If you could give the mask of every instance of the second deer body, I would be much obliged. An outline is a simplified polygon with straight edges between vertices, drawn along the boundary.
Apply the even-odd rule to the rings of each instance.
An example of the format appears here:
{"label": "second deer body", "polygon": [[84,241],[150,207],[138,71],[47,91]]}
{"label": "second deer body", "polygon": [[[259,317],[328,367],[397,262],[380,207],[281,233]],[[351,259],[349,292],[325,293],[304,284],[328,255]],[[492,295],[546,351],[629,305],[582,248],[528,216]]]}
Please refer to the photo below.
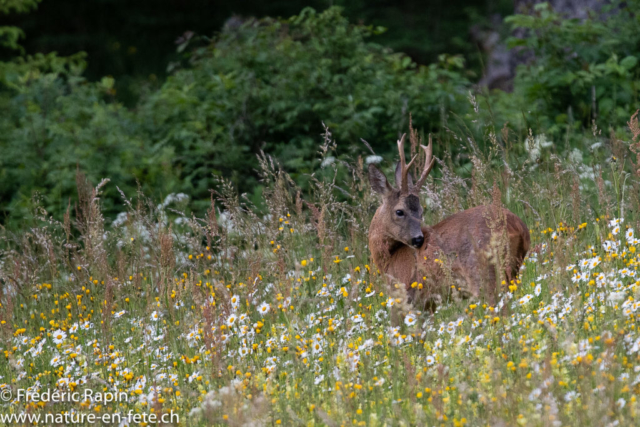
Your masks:
{"label": "second deer body", "polygon": [[432,226],[427,226],[422,223],[423,210],[419,200],[419,192],[435,161],[432,156],[432,145],[421,146],[426,156],[425,167],[418,181],[414,184],[409,169],[415,158],[407,165],[404,156],[403,137],[398,143],[400,158],[396,171],[396,187],[391,186],[383,173],[373,165],[369,165],[369,179],[374,190],[383,196],[383,202],[374,215],[369,232],[369,245],[374,262],[381,272],[389,276],[396,282],[405,284],[411,301],[421,306],[428,302],[435,302],[452,290],[464,297],[476,297],[485,296],[491,304],[495,303],[498,287],[498,281],[515,279],[530,245],[529,229],[520,218],[508,210],[498,206],[480,206],[457,213]]}

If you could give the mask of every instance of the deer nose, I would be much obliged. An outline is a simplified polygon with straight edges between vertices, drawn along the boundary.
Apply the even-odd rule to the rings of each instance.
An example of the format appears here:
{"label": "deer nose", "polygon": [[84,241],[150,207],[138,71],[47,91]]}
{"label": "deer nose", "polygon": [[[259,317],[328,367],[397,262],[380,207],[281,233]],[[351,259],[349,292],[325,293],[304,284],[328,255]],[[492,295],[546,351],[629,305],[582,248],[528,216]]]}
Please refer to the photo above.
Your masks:
{"label": "deer nose", "polygon": [[422,236],[418,236],[420,237],[416,237],[412,238],[411,243],[415,248],[420,248],[424,242],[424,237]]}

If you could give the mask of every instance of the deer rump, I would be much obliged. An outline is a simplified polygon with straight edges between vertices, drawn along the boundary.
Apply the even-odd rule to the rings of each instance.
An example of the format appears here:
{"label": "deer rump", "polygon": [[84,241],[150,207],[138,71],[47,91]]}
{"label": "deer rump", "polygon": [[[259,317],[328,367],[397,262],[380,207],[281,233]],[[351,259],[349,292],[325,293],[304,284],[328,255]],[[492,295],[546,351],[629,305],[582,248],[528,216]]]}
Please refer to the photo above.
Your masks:
{"label": "deer rump", "polygon": [[[474,298],[485,297],[491,305],[495,305],[499,286],[498,280],[509,282],[517,277],[520,268],[530,245],[530,233],[524,222],[516,215],[504,208],[491,206],[479,206],[455,214],[432,226],[423,226],[424,244],[418,249],[405,245],[400,245],[389,253],[390,257],[386,273],[393,280],[406,285],[410,302],[415,306],[427,308],[439,303],[444,298]],[[422,289],[417,285],[422,283]]]}

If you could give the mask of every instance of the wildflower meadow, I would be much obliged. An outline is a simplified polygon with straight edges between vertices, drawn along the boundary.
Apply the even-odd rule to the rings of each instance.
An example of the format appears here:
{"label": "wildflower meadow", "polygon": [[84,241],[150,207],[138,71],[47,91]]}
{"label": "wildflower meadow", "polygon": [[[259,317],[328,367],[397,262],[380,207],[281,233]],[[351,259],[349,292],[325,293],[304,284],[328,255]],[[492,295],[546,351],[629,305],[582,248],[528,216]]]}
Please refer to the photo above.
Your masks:
{"label": "wildflower meadow", "polygon": [[[529,156],[522,160],[508,154],[492,133],[482,148],[464,135],[452,137],[469,148],[473,169],[468,179],[460,178],[443,152],[421,196],[427,225],[456,212],[480,204],[500,203],[521,217],[531,229],[532,246],[516,281],[500,284],[499,302],[494,308],[483,301],[448,297],[432,312],[407,304],[405,286],[390,282],[372,266],[367,240],[369,222],[378,203],[364,174],[367,160],[391,167],[395,160],[360,154],[350,164],[330,157],[335,143],[328,128],[318,139],[322,167],[310,176],[312,192],[303,195],[292,178],[269,156],[260,157],[260,180],[265,186],[264,207],[259,209],[225,180],[219,180],[206,216],[198,217],[187,210],[189,194],[172,194],[159,203],[141,194],[121,194],[122,213],[112,221],[102,216],[100,195],[109,182],[90,184],[81,172],[76,175],[78,200],[58,222],[39,205],[34,220],[18,231],[3,230],[0,260],[0,352],[0,412],[5,424],[51,425],[62,421],[43,421],[46,414],[66,415],[66,423],[88,424],[87,415],[112,416],[118,425],[357,425],[361,426],[430,425],[637,425],[640,421],[640,336],[637,326],[640,304],[640,215],[638,158],[640,129],[635,115],[626,134],[604,138],[596,128],[570,156],[553,155],[542,143],[544,135],[530,135],[522,142]],[[38,399],[34,393],[57,392],[61,399]],[[130,418],[155,413],[157,420]]]}

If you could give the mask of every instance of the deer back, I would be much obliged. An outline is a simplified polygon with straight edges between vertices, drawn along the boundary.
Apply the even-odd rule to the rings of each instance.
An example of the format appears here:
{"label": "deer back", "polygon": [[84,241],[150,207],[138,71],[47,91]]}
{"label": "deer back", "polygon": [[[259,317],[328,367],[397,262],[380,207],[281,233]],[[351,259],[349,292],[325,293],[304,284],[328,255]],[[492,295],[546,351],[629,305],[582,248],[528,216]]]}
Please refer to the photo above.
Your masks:
{"label": "deer back", "polygon": [[483,295],[493,302],[497,293],[499,284],[503,279],[508,281],[516,277],[530,245],[530,237],[528,229],[520,218],[505,208],[491,206],[480,206],[454,214],[436,225],[425,228],[425,244],[418,250],[416,275],[427,282],[425,286],[426,292],[448,292],[451,286],[463,296],[479,297]]}

